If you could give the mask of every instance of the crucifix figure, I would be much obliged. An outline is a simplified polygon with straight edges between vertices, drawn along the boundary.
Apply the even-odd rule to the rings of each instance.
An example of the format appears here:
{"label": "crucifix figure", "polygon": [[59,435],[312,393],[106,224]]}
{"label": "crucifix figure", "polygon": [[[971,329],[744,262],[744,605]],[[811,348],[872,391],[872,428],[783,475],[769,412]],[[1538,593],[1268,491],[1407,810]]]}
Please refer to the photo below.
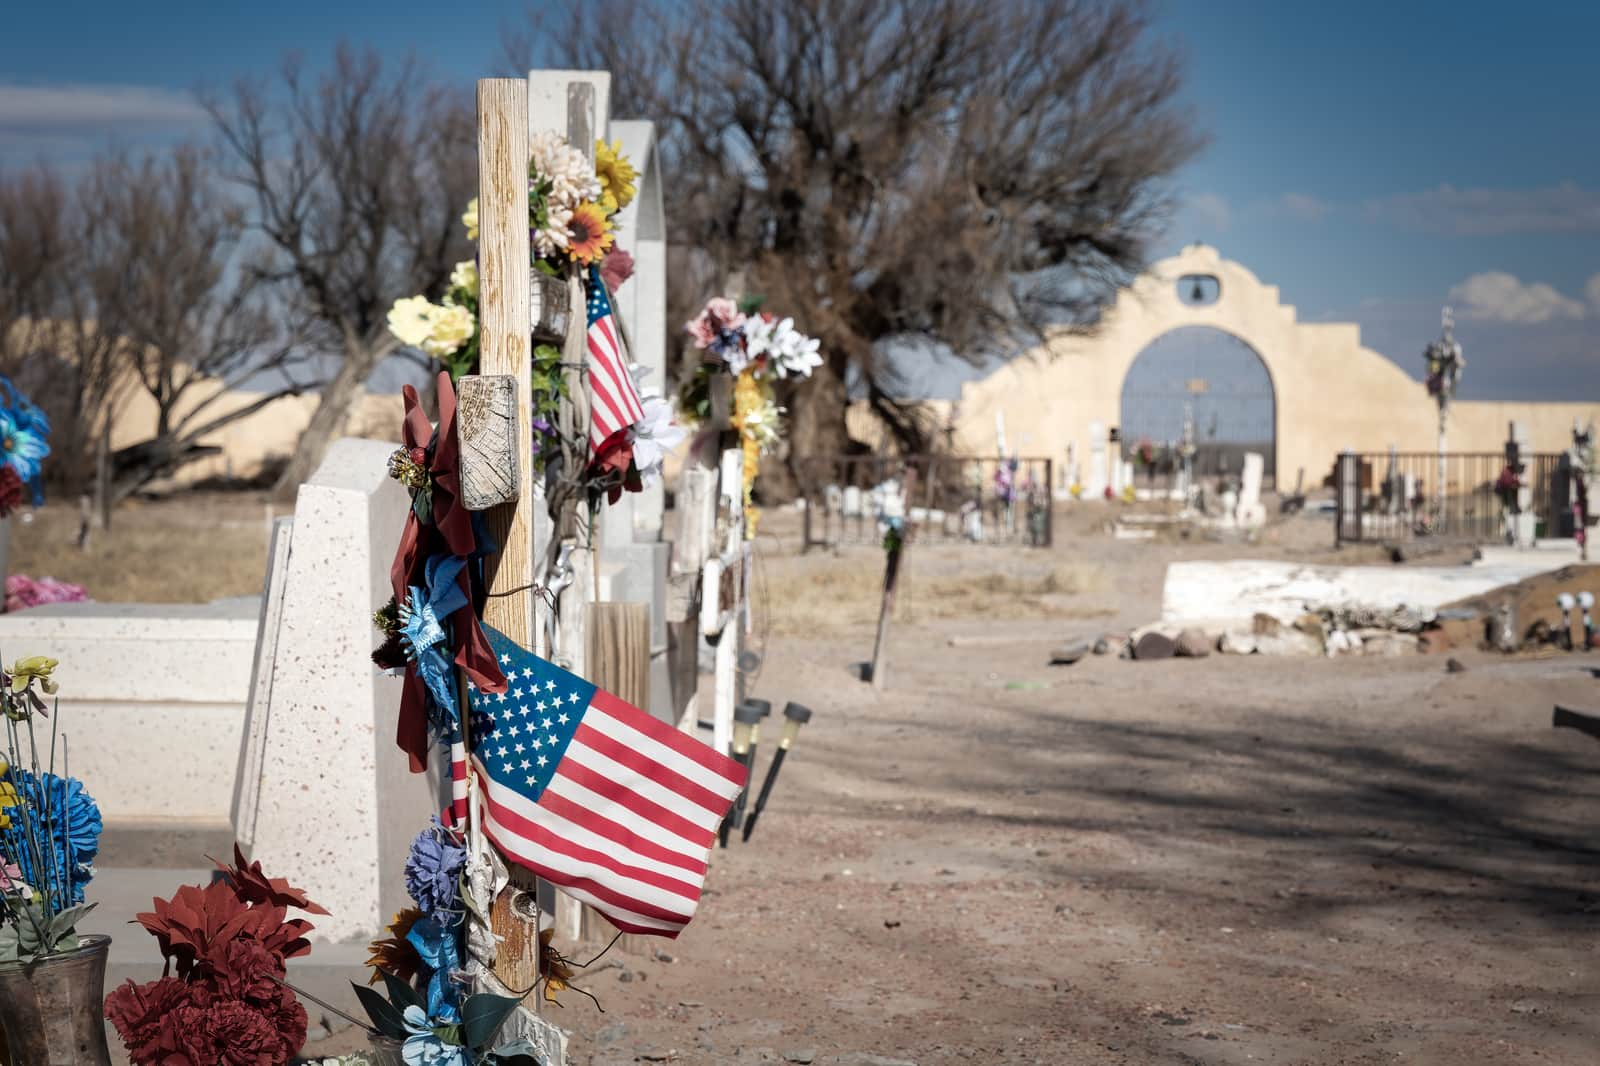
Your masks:
{"label": "crucifix figure", "polygon": [[1426,383],[1429,394],[1434,398],[1438,407],[1438,462],[1435,488],[1434,529],[1439,529],[1444,517],[1446,489],[1446,446],[1448,411],[1455,394],[1465,362],[1460,345],[1453,336],[1453,311],[1448,306],[1443,309],[1441,336],[1426,347],[1424,354],[1427,365]]}

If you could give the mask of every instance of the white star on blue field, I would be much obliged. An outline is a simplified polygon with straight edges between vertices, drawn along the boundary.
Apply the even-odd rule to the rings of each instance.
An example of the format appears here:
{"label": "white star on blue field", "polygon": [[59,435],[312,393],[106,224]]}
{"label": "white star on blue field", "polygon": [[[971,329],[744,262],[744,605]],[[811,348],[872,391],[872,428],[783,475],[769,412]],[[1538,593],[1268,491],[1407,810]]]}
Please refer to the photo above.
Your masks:
{"label": "white star on blue field", "polygon": [[470,685],[469,745],[492,779],[536,801],[548,785],[595,692],[597,687],[521,648],[498,631],[484,627],[508,683],[506,693],[486,694]]}

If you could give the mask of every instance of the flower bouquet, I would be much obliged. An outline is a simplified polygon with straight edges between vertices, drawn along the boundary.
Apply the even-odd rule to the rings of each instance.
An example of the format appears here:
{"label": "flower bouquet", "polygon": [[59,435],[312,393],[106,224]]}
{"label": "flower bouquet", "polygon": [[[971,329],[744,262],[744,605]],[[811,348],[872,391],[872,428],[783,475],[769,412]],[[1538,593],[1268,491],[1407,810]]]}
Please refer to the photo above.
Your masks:
{"label": "flower bouquet", "polygon": [[328,913],[283,879],[267,877],[258,863],[247,863],[236,844],[233,865],[217,864],[223,876],[204,886],[183,886],[169,899],[154,899],[152,912],[138,914],[137,921],[156,938],[166,965],[163,977],[147,983],[126,982],[107,997],[104,1008],[136,1066],[213,1066],[218,1063],[254,1066],[283,1066],[300,1051],[307,1034],[307,1013],[287,981],[287,959],[309,953],[309,921],[288,916],[291,908],[314,914]]}
{"label": "flower bouquet", "polygon": [[7,377],[0,376],[0,519],[7,517],[22,503],[25,488],[35,507],[43,501],[41,474],[43,461],[50,453],[48,441],[51,426],[43,411],[20,392]]}
{"label": "flower bouquet", "polygon": [[[580,476],[592,504],[604,493],[614,502],[625,491],[640,491],[660,474],[662,451],[676,445],[671,404],[657,392],[637,387],[640,370],[636,365],[618,373],[631,373],[643,416],[602,443],[563,439],[558,420],[563,403],[569,400],[569,378],[564,372],[562,344],[586,323],[572,321],[572,288],[613,293],[633,274],[633,258],[615,243],[617,215],[635,198],[638,173],[616,143],[597,140],[593,164],[556,132],[546,131],[532,137],[528,176],[530,255],[534,344],[529,400],[533,423],[535,472],[549,472],[566,451],[579,457]],[[403,344],[438,360],[454,381],[476,370],[479,359],[479,279],[475,260],[457,263],[441,304],[420,295],[399,299],[388,314],[390,332]],[[475,197],[462,217],[469,239],[478,240],[478,204]]]}
{"label": "flower bouquet", "polygon": [[687,421],[700,426],[712,418],[713,381],[721,374],[733,377],[732,428],[739,432],[744,459],[743,488],[747,538],[753,536],[759,512],[752,504],[753,485],[761,457],[773,451],[781,440],[783,408],[777,405],[774,389],[776,380],[808,378],[822,363],[819,341],[796,330],[793,319],[760,311],[761,299],[747,296],[739,302],[723,297],[713,298],[685,328],[695,349],[705,354],[680,391],[678,408]]}
{"label": "flower bouquet", "polygon": [[[86,885],[93,876],[102,822],[97,805],[78,780],[66,774],[67,746],[59,734],[59,713],[49,716],[44,697],[56,695],[55,659],[33,655],[0,672],[0,708],[4,717],[6,759],[0,763],[0,1032],[11,1041],[10,1052],[18,1062],[65,1061],[58,1056],[87,1050],[92,1062],[109,1062],[98,1009],[109,937],[79,935],[77,924],[95,905],[84,903]],[[50,717],[49,733],[42,736],[35,722]],[[58,752],[64,773],[55,773]]]}

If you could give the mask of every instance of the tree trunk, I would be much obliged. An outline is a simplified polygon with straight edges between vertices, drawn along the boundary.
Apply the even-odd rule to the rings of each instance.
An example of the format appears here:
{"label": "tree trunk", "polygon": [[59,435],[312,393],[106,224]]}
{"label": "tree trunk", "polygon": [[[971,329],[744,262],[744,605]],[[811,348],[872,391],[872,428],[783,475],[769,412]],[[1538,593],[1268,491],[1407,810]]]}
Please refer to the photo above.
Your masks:
{"label": "tree trunk", "polygon": [[319,402],[288,463],[274,487],[273,494],[278,500],[293,501],[301,484],[311,476],[335,438],[347,425],[351,408],[360,396],[380,354],[376,349],[351,347],[347,349],[338,373],[321,391]]}
{"label": "tree trunk", "polygon": [[833,458],[856,450],[848,432],[846,414],[848,399],[841,369],[832,360],[814,370],[810,379],[799,385],[787,398],[787,420],[788,452],[784,463],[765,463],[757,483],[763,501],[771,503],[794,499],[814,477],[812,460]]}

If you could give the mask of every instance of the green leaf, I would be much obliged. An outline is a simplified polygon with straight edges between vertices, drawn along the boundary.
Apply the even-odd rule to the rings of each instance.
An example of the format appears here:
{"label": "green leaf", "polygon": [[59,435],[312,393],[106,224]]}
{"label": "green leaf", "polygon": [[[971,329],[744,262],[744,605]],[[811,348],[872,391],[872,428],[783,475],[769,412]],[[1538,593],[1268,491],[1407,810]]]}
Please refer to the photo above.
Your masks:
{"label": "green leaf", "polygon": [[357,996],[376,1029],[383,1035],[398,1039],[405,1039],[409,1034],[404,1022],[402,1010],[393,1005],[373,988],[351,982]]}
{"label": "green leaf", "polygon": [[553,277],[557,276],[557,271],[546,260],[535,260],[533,264],[534,269],[545,275]]}
{"label": "green leaf", "polygon": [[461,1023],[466,1047],[476,1050],[488,1045],[493,1039],[509,1014],[518,1006],[520,1000],[514,997],[505,997],[486,993],[468,996],[461,1004]]}
{"label": "green leaf", "polygon": [[413,1006],[426,1007],[422,997],[409,983],[385,971],[380,972],[388,991],[389,1001],[403,1012],[406,1007]]}
{"label": "green leaf", "polygon": [[0,962],[13,962],[19,960],[20,948],[19,930],[17,926],[7,924],[0,927]]}

